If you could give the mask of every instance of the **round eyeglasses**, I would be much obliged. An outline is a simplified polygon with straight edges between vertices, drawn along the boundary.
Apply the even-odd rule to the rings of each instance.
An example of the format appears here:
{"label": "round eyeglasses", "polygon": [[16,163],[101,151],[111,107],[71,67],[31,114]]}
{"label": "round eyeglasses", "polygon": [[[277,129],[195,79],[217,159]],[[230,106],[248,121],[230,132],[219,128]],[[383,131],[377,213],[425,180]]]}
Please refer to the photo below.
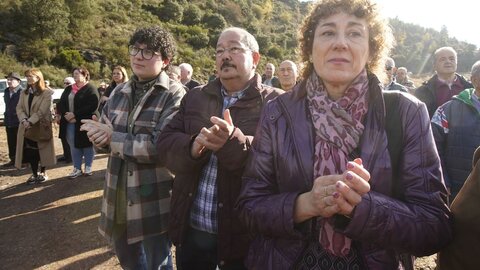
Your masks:
{"label": "round eyeglasses", "polygon": [[136,56],[140,51],[142,56],[145,60],[149,60],[152,59],[154,55],[160,55],[160,53],[159,53],[147,48],[142,48],[144,49],[139,48],[134,45],[129,45],[128,47],[129,55],[134,56]]}

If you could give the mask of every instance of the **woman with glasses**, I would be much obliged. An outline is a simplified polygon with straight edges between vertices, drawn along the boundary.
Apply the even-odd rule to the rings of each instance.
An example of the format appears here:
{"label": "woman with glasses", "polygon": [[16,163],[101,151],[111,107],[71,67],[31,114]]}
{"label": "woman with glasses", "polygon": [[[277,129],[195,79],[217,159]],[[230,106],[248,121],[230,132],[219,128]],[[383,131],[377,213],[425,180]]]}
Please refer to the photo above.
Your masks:
{"label": "woman with glasses", "polygon": [[[33,174],[28,179],[26,183],[31,184],[40,183],[49,179],[45,172],[46,167],[55,165],[55,156],[53,136],[47,140],[34,141],[24,137],[26,131],[41,121],[51,125],[52,119],[50,108],[51,108],[53,90],[46,89],[43,75],[39,69],[32,68],[24,72],[27,79],[27,88],[21,93],[16,110],[20,123],[17,136],[17,141],[15,165],[17,168],[21,168],[23,163],[29,163]],[[39,169],[39,162],[41,165]]]}
{"label": "woman with glasses", "polygon": [[128,81],[128,75],[126,69],[122,66],[118,65],[113,68],[112,73],[112,80],[108,87],[106,89],[104,93],[100,98],[99,113],[102,113],[102,109],[112,92],[116,87],[116,86],[120,84]]}
{"label": "woman with glasses", "polygon": [[92,116],[99,116],[97,111],[99,98],[97,89],[93,85],[89,83],[90,75],[88,70],[82,67],[78,67],[73,70],[73,76],[75,83],[66,87],[57,105],[59,114],[61,115],[60,123],[60,137],[65,136],[70,147],[74,168],[68,177],[72,179],[82,175],[82,160],[85,159],[85,169],[84,174],[88,176],[92,174],[92,166],[94,155],[94,149],[92,144],[88,138],[86,132],[80,131],[81,119],[92,119]]}

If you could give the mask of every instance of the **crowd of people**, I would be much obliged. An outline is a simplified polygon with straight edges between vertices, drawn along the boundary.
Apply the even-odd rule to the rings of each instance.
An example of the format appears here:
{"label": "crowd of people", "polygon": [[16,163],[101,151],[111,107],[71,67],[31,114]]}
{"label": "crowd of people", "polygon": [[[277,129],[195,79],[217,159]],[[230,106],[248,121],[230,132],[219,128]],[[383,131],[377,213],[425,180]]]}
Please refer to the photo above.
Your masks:
{"label": "crowd of people", "polygon": [[111,242],[122,269],[173,269],[171,246],[176,245],[176,269],[412,269],[415,258],[441,252],[440,269],[471,269],[441,265],[442,260],[462,264],[462,256],[446,248],[455,236],[452,232],[455,212],[449,206],[467,198],[462,188],[471,171],[474,152],[480,145],[480,60],[471,69],[471,82],[457,73],[457,53],[452,47],[438,48],[434,53],[434,76],[416,89],[405,67],[396,68],[394,59],[388,57],[394,44],[391,30],[372,0],[323,0],[316,4],[301,27],[299,43],[300,63],[285,59],[279,65],[277,78],[274,63],[266,63],[263,76],[259,75],[260,49],[256,38],[244,28],[228,27],[219,34],[215,50],[215,73],[205,85],[193,79],[193,68],[189,63],[174,64],[177,47],[173,35],[159,26],[138,28],[131,36],[128,47],[132,77],[122,65],[113,67],[111,83],[95,88],[85,67],[78,67],[64,80],[65,88],[52,118],[52,91],[47,88],[41,71],[35,68],[26,70],[27,88],[21,89],[19,73],[12,72],[7,77],[5,122],[10,162],[4,165],[20,168],[27,162],[32,171],[27,184],[38,184],[48,179],[46,169],[56,163],[52,130],[45,127],[41,137],[29,135],[34,128],[59,123],[63,150],[62,161],[74,164],[69,179],[91,174],[95,153],[109,153],[100,218],[99,232]]}

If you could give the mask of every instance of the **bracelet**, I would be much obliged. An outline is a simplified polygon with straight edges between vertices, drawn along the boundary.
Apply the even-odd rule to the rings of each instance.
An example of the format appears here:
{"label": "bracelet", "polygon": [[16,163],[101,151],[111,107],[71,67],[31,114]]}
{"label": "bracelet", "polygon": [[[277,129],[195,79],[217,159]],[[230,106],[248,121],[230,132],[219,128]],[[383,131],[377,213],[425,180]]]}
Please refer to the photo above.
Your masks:
{"label": "bracelet", "polygon": [[232,139],[237,128],[238,127],[234,126],[234,129],[233,129],[231,134],[229,135],[228,140],[231,140]]}

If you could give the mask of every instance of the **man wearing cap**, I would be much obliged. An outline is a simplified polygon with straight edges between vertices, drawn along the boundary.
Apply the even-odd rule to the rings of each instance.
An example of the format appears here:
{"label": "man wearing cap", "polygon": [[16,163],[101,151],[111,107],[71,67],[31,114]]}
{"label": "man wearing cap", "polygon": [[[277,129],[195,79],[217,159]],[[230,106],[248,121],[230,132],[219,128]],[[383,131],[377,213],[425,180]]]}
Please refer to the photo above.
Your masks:
{"label": "man wearing cap", "polygon": [[4,91],[5,112],[4,115],[4,124],[6,128],[8,149],[10,161],[2,166],[12,166],[14,165],[16,149],[17,134],[19,123],[18,117],[17,116],[16,109],[22,89],[20,84],[21,78],[19,74],[15,72],[11,72],[6,76],[8,87]]}

